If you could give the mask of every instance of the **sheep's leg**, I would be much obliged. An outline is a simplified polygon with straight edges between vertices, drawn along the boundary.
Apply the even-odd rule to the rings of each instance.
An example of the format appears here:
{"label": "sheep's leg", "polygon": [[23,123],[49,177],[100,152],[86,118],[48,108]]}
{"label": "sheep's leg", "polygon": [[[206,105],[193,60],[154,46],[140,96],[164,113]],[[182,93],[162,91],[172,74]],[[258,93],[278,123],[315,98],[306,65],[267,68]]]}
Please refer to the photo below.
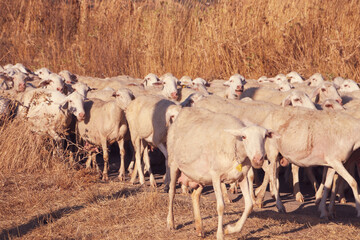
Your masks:
{"label": "sheep's leg", "polygon": [[229,191],[234,194],[237,194],[238,193],[237,189],[238,183],[238,181],[234,181],[236,182],[230,184],[230,186]]}
{"label": "sheep's leg", "polygon": [[325,182],[328,169],[328,167],[324,167],[322,176],[322,180],[320,185],[317,191],[316,190],[315,199],[315,203],[317,206],[320,202],[323,194],[324,184]]}
{"label": "sheep's leg", "polygon": [[279,170],[277,166],[277,162],[275,161],[270,161],[270,184],[272,184],[272,189],[273,189],[276,201],[276,205],[279,212],[285,213],[286,211],[284,206],[281,201],[279,191],[279,185],[278,174]]}
{"label": "sheep's leg", "polygon": [[225,202],[226,203],[230,203],[232,202],[229,197],[227,191],[227,189],[225,183],[221,183],[221,187],[223,198]]}
{"label": "sheep's leg", "polygon": [[299,176],[299,167],[293,164],[291,164],[291,167],[293,179],[293,193],[295,197],[296,201],[300,202],[304,202],[304,198],[301,192],[300,193]]}
{"label": "sheep's leg", "polygon": [[317,192],[318,188],[318,184],[316,180],[315,176],[313,172],[313,168],[311,167],[307,167],[306,166],[305,171],[308,177],[314,188],[314,191]]}
{"label": "sheep's leg", "polygon": [[105,138],[104,138],[102,139],[101,140],[101,141],[103,152],[104,167],[103,172],[102,180],[104,181],[108,181],[108,176],[109,164],[109,160],[108,149],[107,142]]}
{"label": "sheep's leg", "polygon": [[266,151],[269,162],[270,163],[269,168],[270,183],[272,186],[272,190],[274,193],[276,201],[276,205],[279,212],[281,212],[285,213],[286,211],[284,206],[281,201],[279,191],[279,185],[278,174],[279,170],[277,165],[278,161],[277,162],[279,153],[275,146],[275,145],[268,141],[266,141],[265,144]]}
{"label": "sheep's leg", "polygon": [[[141,160],[141,157],[143,153],[143,149],[142,142],[140,138],[137,138],[133,143],[135,151],[135,162],[137,170],[137,174],[139,174],[139,181],[142,186],[145,182]],[[132,177],[130,181],[133,185],[134,184],[136,176],[137,175],[133,173]]]}
{"label": "sheep's leg", "polygon": [[148,152],[148,146],[147,144],[144,150],[143,157],[145,165],[145,166],[147,169],[149,173],[150,179],[150,186],[151,186],[155,188],[157,187],[157,185],[153,174],[152,171],[150,163],[150,160]]}
{"label": "sheep's leg", "polygon": [[262,167],[265,173],[264,175],[263,182],[255,191],[256,200],[255,201],[255,205],[260,208],[262,208],[263,204],[263,200],[265,196],[267,186],[269,183],[270,176],[269,175],[270,170],[269,167],[269,163],[268,161],[264,161],[264,163]]}
{"label": "sheep's leg", "polygon": [[118,177],[120,181],[125,181],[125,152],[124,143],[124,139],[122,139],[118,141],[118,145],[120,149],[120,155],[121,161],[120,165],[121,164],[119,169],[119,173]]}
{"label": "sheep's leg", "polygon": [[87,158],[86,165],[86,169],[91,169],[92,156],[91,152],[87,152],[88,157]]}
{"label": "sheep's leg", "polygon": [[324,188],[321,200],[319,206],[319,211],[321,212],[320,217],[321,218],[329,219],[328,218],[328,212],[326,208],[326,201],[331,185],[333,181],[334,173],[335,175],[335,170],[332,168],[328,168],[324,185]]}
{"label": "sheep's leg", "polygon": [[338,192],[339,186],[341,179],[341,177],[337,174],[335,174],[333,180],[333,185],[332,187],[330,201],[328,210],[329,214],[332,218],[335,218],[335,213],[334,209],[335,203],[336,193]]}
{"label": "sheep's leg", "polygon": [[201,185],[195,190],[194,190],[191,196],[192,199],[194,216],[196,233],[199,237],[204,237],[204,234],[202,222],[200,211],[200,198],[203,188]]}
{"label": "sheep's leg", "polygon": [[244,177],[242,181],[239,182],[242,193],[244,197],[245,204],[245,208],[241,217],[234,225],[228,225],[225,230],[225,234],[229,234],[233,233],[240,232],[246,220],[251,212],[253,208],[253,205],[249,189],[249,183],[247,177]]}
{"label": "sheep's leg", "polygon": [[129,173],[132,173],[133,172],[134,164],[135,166],[135,161],[133,158],[130,162],[130,163],[127,170],[128,170]]}
{"label": "sheep's leg", "polygon": [[223,238],[223,220],[224,206],[224,202],[222,194],[220,177],[218,176],[213,176],[212,181],[215,194],[217,203],[218,220],[217,237],[218,240],[222,240]]}
{"label": "sheep's leg", "polygon": [[255,198],[253,185],[254,179],[254,171],[252,167],[251,166],[247,174],[248,182],[249,186],[249,190],[253,205],[254,203],[255,205]]}
{"label": "sheep's leg", "polygon": [[339,194],[339,203],[344,204],[348,201],[346,200],[345,195],[345,189],[346,185],[343,179],[340,177],[338,182],[339,186],[338,187],[338,191],[335,193]]}
{"label": "sheep's leg", "polygon": [[328,164],[345,180],[349,185],[352,188],[355,200],[357,212],[357,217],[360,217],[360,198],[358,192],[358,188],[357,190],[358,185],[356,181],[349,173],[345,168],[341,162],[342,161],[331,161],[333,162],[328,161]]}
{"label": "sheep's leg", "polygon": [[174,229],[175,229],[174,220],[173,207],[173,203],[175,195],[175,192],[176,182],[180,174],[180,172],[178,168],[176,167],[171,167],[170,170],[170,175],[169,194],[169,209],[167,219],[167,227],[169,230]]}
{"label": "sheep's leg", "polygon": [[161,142],[158,146],[159,149],[163,154],[165,158],[165,162],[166,170],[165,178],[164,182],[165,188],[166,189],[168,185],[170,180],[170,176],[168,162],[168,153],[166,148],[164,144],[162,143]]}

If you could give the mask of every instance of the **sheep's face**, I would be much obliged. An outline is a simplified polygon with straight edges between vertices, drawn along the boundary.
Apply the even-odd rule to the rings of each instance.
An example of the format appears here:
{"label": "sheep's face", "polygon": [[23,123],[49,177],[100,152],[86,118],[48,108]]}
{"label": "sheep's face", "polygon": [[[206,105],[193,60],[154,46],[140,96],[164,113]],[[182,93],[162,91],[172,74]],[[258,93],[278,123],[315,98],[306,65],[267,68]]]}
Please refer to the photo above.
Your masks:
{"label": "sheep's face", "polygon": [[285,76],[287,77],[287,78],[290,83],[301,83],[305,80],[296,72],[291,72]]}
{"label": "sheep's face", "polygon": [[285,82],[289,82],[287,81],[287,77],[283,74],[279,74],[273,78],[274,80],[273,79],[274,83],[275,83],[279,85]]}
{"label": "sheep's face", "polygon": [[340,86],[340,91],[345,92],[351,92],[355,91],[360,90],[359,85],[358,87],[357,83],[350,79],[345,79],[347,80],[344,80]]}
{"label": "sheep's face", "polygon": [[314,87],[318,86],[324,82],[324,80],[321,74],[320,73],[316,73],[310,77],[307,81],[309,86],[313,86]]}
{"label": "sheep's face", "polygon": [[344,107],[336,101],[332,99],[327,99],[323,102],[322,106],[321,104],[323,110],[344,110]]}
{"label": "sheep's face", "polygon": [[16,74],[13,79],[13,80],[15,91],[20,92],[24,92],[26,88],[26,84],[27,76],[24,74]]}
{"label": "sheep's face", "polygon": [[134,95],[133,95],[132,91],[126,88],[122,89],[119,89],[112,95],[116,97],[116,99],[120,104],[120,105],[124,110],[129,105],[131,101],[135,99]]}
{"label": "sheep's face", "polygon": [[77,118],[78,121],[82,121],[85,119],[84,100],[84,96],[83,96],[76,92],[74,92],[72,93],[66,97],[65,101],[61,105],[62,108],[67,109],[68,109],[70,113],[74,114]]}
{"label": "sheep's face", "polygon": [[192,83],[194,85],[203,85],[205,87],[209,85],[207,81],[202,78],[197,78],[193,80]]}
{"label": "sheep's face", "polygon": [[266,76],[262,76],[257,80],[258,82],[259,83],[269,82],[269,80]]}
{"label": "sheep's face", "polygon": [[342,99],[339,94],[337,90],[334,85],[334,84],[326,82],[325,82],[321,84],[318,91],[319,96],[319,100],[322,102],[326,100],[327,99],[333,99],[336,101],[340,104],[342,104]]}
{"label": "sheep's face", "polygon": [[73,89],[81,95],[85,97],[87,96],[87,93],[89,90],[90,89],[87,84],[79,82],[71,86]]}
{"label": "sheep's face", "polygon": [[162,88],[163,83],[157,76],[157,75],[151,73],[146,76],[145,77],[143,83],[145,88],[150,87],[155,87]]}
{"label": "sheep's face", "polygon": [[281,85],[280,83],[277,89],[280,91],[285,92],[290,90],[294,88],[294,86],[287,82],[281,82]]}
{"label": "sheep's face", "polygon": [[264,128],[259,126],[253,125],[254,126],[249,126],[239,129],[228,129],[224,130],[238,138],[243,144],[247,156],[251,161],[253,168],[261,168],[264,162],[265,150],[264,145],[266,137],[273,138],[276,134],[275,133]]}
{"label": "sheep's face", "polygon": [[234,74],[236,75],[231,76],[229,80],[224,83],[224,86],[228,86],[229,87],[228,91],[229,90],[228,98],[233,99],[240,99],[240,97],[242,93],[244,90],[244,86],[246,83],[245,79],[242,75],[238,74]]}
{"label": "sheep's face", "polygon": [[36,70],[34,73],[40,77],[42,79],[47,79],[51,73],[52,72],[48,69],[46,68],[43,68]]}
{"label": "sheep's face", "polygon": [[163,80],[163,87],[162,94],[166,97],[173,100],[177,100],[179,97],[178,91],[177,88],[177,81],[178,81],[176,77],[172,76],[166,76]]}
{"label": "sheep's face", "polygon": [[179,81],[180,85],[185,86],[190,86],[192,83],[192,79],[188,76],[183,76]]}
{"label": "sheep's face", "polygon": [[60,76],[56,74],[52,73],[47,78],[47,80],[41,82],[40,85],[42,85],[44,88],[52,90],[56,90],[62,93],[64,93],[64,79]]}

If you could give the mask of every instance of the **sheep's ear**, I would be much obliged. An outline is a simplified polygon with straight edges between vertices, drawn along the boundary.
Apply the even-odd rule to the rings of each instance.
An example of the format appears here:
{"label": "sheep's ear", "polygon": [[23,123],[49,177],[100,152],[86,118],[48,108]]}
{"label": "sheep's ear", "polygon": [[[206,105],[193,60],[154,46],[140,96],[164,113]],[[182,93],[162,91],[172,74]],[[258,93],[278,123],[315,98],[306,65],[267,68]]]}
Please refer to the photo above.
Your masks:
{"label": "sheep's ear", "polygon": [[317,87],[313,92],[310,98],[312,101],[314,97],[315,98],[316,98],[314,102],[317,103],[318,103],[319,99],[319,95],[321,90],[321,86],[319,87]]}
{"label": "sheep's ear", "polygon": [[39,83],[39,87],[43,87],[48,85],[52,82],[54,81],[51,80],[44,80]]}
{"label": "sheep's ear", "polygon": [[66,102],[64,102],[59,106],[63,109],[68,109],[68,105],[69,105],[67,100],[64,101]]}
{"label": "sheep's ear", "polygon": [[242,119],[242,122],[246,127],[255,125],[253,122],[247,119]]}
{"label": "sheep's ear", "polygon": [[222,84],[225,86],[230,86],[230,85],[229,81],[227,81]]}
{"label": "sheep's ear", "polygon": [[144,87],[148,85],[148,79],[146,77],[143,82],[142,83],[142,84]]}
{"label": "sheep's ear", "polygon": [[245,137],[243,129],[224,129],[224,131],[229,133],[238,138],[241,140],[243,140]]}
{"label": "sheep's ear", "polygon": [[324,106],[324,107],[334,109],[334,105],[331,103],[326,103]]}
{"label": "sheep's ear", "polygon": [[113,92],[112,97],[115,97],[120,96],[116,93],[118,92]]}
{"label": "sheep's ear", "polygon": [[284,99],[283,100],[281,105],[284,106],[282,107],[289,106],[291,105],[290,95],[289,95]]}
{"label": "sheep's ear", "polygon": [[279,134],[276,132],[272,130],[267,130],[267,132],[265,136],[265,137],[275,139],[275,138],[277,139],[281,137],[280,134]]}
{"label": "sheep's ear", "polygon": [[127,86],[138,86],[138,84],[136,83],[131,83],[127,84]]}

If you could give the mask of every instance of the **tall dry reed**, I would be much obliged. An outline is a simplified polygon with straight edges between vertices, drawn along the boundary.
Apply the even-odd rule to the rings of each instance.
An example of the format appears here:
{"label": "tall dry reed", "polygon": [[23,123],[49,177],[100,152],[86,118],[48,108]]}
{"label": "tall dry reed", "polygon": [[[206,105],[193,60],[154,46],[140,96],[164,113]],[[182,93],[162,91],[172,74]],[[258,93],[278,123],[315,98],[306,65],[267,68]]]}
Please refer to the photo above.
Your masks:
{"label": "tall dry reed", "polygon": [[255,0],[225,0],[213,1],[208,5],[195,1],[151,0],[123,1],[107,0],[2,0],[0,4],[0,64],[21,62],[33,69],[45,66],[54,71],[66,69],[76,73],[102,77],[123,74],[140,77],[150,72],[160,73],[171,72],[178,76],[186,74],[194,77],[199,76],[210,79],[222,77],[226,78],[237,71],[248,77],[255,78],[265,75],[271,76],[280,72],[285,73],[295,69],[306,77],[316,72],[321,72],[328,79],[338,75],[359,80],[360,38],[360,1],[283,0]]}

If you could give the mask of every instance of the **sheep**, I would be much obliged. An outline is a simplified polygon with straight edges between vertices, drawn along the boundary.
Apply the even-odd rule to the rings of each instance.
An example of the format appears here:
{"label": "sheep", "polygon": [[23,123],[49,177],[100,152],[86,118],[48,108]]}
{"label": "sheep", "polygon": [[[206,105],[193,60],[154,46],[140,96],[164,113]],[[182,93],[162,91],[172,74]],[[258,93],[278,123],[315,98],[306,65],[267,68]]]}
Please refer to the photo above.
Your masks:
{"label": "sheep", "polygon": [[[360,137],[356,134],[360,129],[360,120],[354,118],[349,115],[332,111],[313,111],[302,109],[283,108],[282,110],[271,111],[261,126],[278,132],[282,136],[277,141],[277,147],[269,146],[266,151],[270,164],[270,178],[273,182],[276,178],[276,159],[279,153],[290,162],[301,167],[306,167],[318,165],[327,166],[331,167],[331,171],[335,171],[348,182],[353,191],[355,199],[357,212],[357,216],[360,217],[360,201],[357,188],[357,184],[355,180],[347,171],[343,165],[351,154],[353,152],[360,147]],[[321,217],[327,217],[328,213],[326,209],[324,195],[319,207],[321,213]],[[328,146],[339,144],[341,142],[341,148],[328,148]],[[273,183],[273,189],[278,193],[277,185]],[[326,189],[330,188],[328,180],[325,184]]]}
{"label": "sheep", "polygon": [[214,189],[217,202],[218,220],[217,239],[223,239],[223,221],[224,203],[222,195],[223,188],[221,182],[233,182],[239,179],[245,202],[245,209],[242,216],[235,225],[228,225],[225,230],[225,234],[240,232],[247,218],[252,210],[252,202],[249,191],[247,178],[246,176],[251,166],[258,168],[263,164],[265,152],[264,149],[264,141],[267,136],[271,137],[272,133],[264,128],[255,125],[251,126],[247,126],[235,117],[225,114],[218,114],[202,108],[184,108],[170,127],[168,132],[167,143],[169,155],[169,163],[171,178],[169,193],[169,209],[167,219],[167,225],[168,229],[175,229],[174,223],[173,204],[175,193],[175,186],[177,177],[180,171],[192,181],[200,184],[199,188],[193,192],[192,197],[196,232],[198,236],[204,236],[199,205],[200,195],[204,185],[212,184]]}
{"label": "sheep", "polygon": [[325,82],[323,77],[320,73],[316,73],[314,74],[306,80],[304,81],[307,82],[308,86],[317,87],[321,84]]}
{"label": "sheep", "polygon": [[34,75],[35,74],[41,78],[41,79],[45,79],[52,73],[49,69],[44,67],[45,68],[38,69],[34,71]]}
{"label": "sheep", "polygon": [[[121,165],[119,171],[119,178],[122,182],[125,178],[125,160],[124,139],[128,131],[127,123],[124,112],[126,108],[134,98],[131,92],[127,89],[120,89],[113,93],[114,100],[110,101],[105,101],[95,98],[91,98],[84,103],[85,115],[84,121],[77,123],[77,129],[79,134],[83,140],[96,146],[101,146],[103,150],[104,166],[102,174],[102,178],[104,181],[108,181],[108,144],[111,144],[116,141],[119,145],[121,158]],[[87,166],[89,166],[91,162],[87,161]],[[92,158],[88,158],[89,161]]]}
{"label": "sheep", "polygon": [[59,75],[55,73],[52,73],[47,76],[40,82],[38,87],[40,87],[51,90],[56,90],[62,93],[64,93],[64,89],[65,85],[64,82],[64,78]]}
{"label": "sheep", "polygon": [[[240,97],[242,93],[244,90],[244,86],[246,82],[244,77],[242,75],[238,74],[233,74],[229,79],[229,80],[224,82],[223,85],[228,87],[224,90],[222,89],[219,91],[211,91],[215,94],[222,97],[230,99],[240,99]],[[210,89],[209,92],[211,92]]]}
{"label": "sheep", "polygon": [[316,110],[316,107],[307,94],[301,91],[295,90],[293,91],[291,91],[288,96],[284,98],[281,105],[284,106],[292,105],[293,106],[303,107]]}
{"label": "sheep", "polygon": [[13,66],[18,69],[23,73],[26,74],[33,74],[33,72],[22,64],[21,63],[17,63]]}
{"label": "sheep", "polygon": [[337,78],[336,76],[333,80],[334,85],[335,85],[338,89],[343,82],[344,80],[345,79],[339,76]]}
{"label": "sheep", "polygon": [[286,76],[290,83],[302,83],[304,82],[304,78],[298,73],[294,71],[291,72],[286,75]]}
{"label": "sheep", "polygon": [[[164,154],[165,158],[166,171],[165,184],[167,187],[169,179],[169,175],[167,160],[167,151],[165,146],[167,131],[167,129],[174,120],[182,107],[169,100],[159,96],[153,95],[146,95],[144,96],[140,96],[130,103],[126,111],[126,119],[127,119],[131,137],[135,152],[135,159],[139,176],[140,184],[144,184],[145,180],[141,166],[141,156],[143,155],[144,149],[148,145],[154,147],[158,147],[160,151]],[[156,187],[156,182],[150,170],[150,185]],[[134,183],[136,176],[136,171],[134,171],[131,179],[131,183]],[[145,164],[150,165],[146,161]],[[147,166],[148,170],[151,167]]]}
{"label": "sheep", "polygon": [[290,90],[295,88],[291,83],[287,82],[281,82],[276,89],[282,92],[286,92]]}
{"label": "sheep", "polygon": [[331,99],[326,99],[322,104],[321,106],[323,110],[345,110],[344,106],[339,103],[335,100]]}
{"label": "sheep", "polygon": [[192,84],[192,80],[191,77],[187,76],[182,76],[184,77],[181,77],[179,81],[181,86],[190,86]]}
{"label": "sheep", "polygon": [[64,80],[66,84],[72,84],[78,82],[77,78],[75,74],[73,74],[67,70],[63,70],[57,74],[62,77],[63,77]]}
{"label": "sheep", "polygon": [[60,134],[64,134],[68,137],[67,131],[72,119],[71,114],[75,115],[79,122],[83,121],[85,116],[84,107],[84,97],[75,92],[67,96],[55,90],[41,89],[36,89],[25,92],[19,105],[17,117],[24,117],[31,125],[33,131],[42,134],[48,134],[56,141],[58,150],[60,150],[61,140]]}
{"label": "sheep", "polygon": [[350,79],[347,79],[343,81],[340,85],[339,91],[346,93],[344,92],[350,92],[359,91],[360,89],[357,83],[354,81]]}
{"label": "sheep", "polygon": [[0,124],[1,124],[9,118],[11,114],[11,103],[10,99],[9,99],[5,97],[0,96]]}

